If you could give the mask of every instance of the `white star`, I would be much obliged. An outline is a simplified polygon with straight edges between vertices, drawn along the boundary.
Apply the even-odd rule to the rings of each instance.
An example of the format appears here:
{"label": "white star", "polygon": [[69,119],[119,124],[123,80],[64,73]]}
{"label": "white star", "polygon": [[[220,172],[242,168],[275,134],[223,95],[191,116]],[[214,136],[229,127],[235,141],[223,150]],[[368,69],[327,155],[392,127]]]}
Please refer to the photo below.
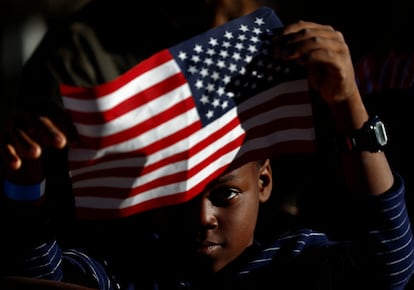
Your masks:
{"label": "white star", "polygon": [[222,58],[227,58],[228,56],[228,52],[225,50],[221,50],[219,54]]}
{"label": "white star", "polygon": [[245,47],[244,46],[242,43],[237,43],[235,46],[236,49],[241,50]]}
{"label": "white star", "polygon": [[227,75],[223,77],[223,83],[228,84],[231,80],[230,76]]}
{"label": "white star", "polygon": [[240,34],[238,38],[239,40],[244,41],[247,39],[245,34]]}
{"label": "white star", "polygon": [[258,37],[251,37],[250,41],[256,43],[258,43],[260,41]]}
{"label": "white star", "polygon": [[238,53],[234,53],[232,56],[233,59],[237,61],[239,61],[241,59],[241,55]]}
{"label": "white star", "polygon": [[239,29],[240,30],[244,32],[245,32],[249,31],[248,27],[246,25],[242,24]]}
{"label": "white star", "polygon": [[253,31],[254,34],[258,35],[262,33],[261,29],[259,28],[255,28]]}
{"label": "white star", "polygon": [[264,22],[263,18],[256,18],[255,23],[260,26],[261,25],[265,24],[264,23]]}
{"label": "white star", "polygon": [[189,66],[188,71],[190,74],[196,74],[198,71],[196,67],[194,66]]}
{"label": "white star", "polygon": [[181,51],[180,51],[178,55],[178,58],[182,60],[182,61],[186,59],[187,59],[187,54],[185,52]]}
{"label": "white star", "polygon": [[207,54],[211,56],[215,55],[215,53],[216,53],[214,49],[210,48],[207,50]]}
{"label": "white star", "polygon": [[210,83],[206,86],[208,87],[205,89],[209,92],[211,92],[215,91],[215,87],[214,84]]}
{"label": "white star", "polygon": [[200,97],[200,102],[204,104],[208,104],[209,103],[209,99],[207,95],[202,95],[201,99]]}
{"label": "white star", "polygon": [[233,72],[237,71],[237,66],[236,65],[232,63],[231,65],[230,63],[229,69],[232,73]]}
{"label": "white star", "polygon": [[227,100],[223,102],[221,107],[222,107],[223,110],[225,110],[228,106],[229,105]]}
{"label": "white star", "polygon": [[226,65],[224,61],[223,60],[219,60],[217,64],[217,67],[222,68],[226,67]]}
{"label": "white star", "polygon": [[197,55],[193,55],[191,58],[191,59],[194,63],[198,63],[200,61],[200,57]]}
{"label": "white star", "polygon": [[222,46],[226,48],[227,48],[231,47],[231,43],[229,42],[223,42]]}
{"label": "white star", "polygon": [[245,56],[245,61],[246,63],[250,63],[252,61],[253,57],[254,56],[248,55]]}
{"label": "white star", "polygon": [[217,95],[222,96],[225,92],[225,91],[223,87],[219,87],[217,91]]}
{"label": "white star", "polygon": [[232,32],[226,31],[224,37],[228,39],[232,39],[233,37],[233,36]]}
{"label": "white star", "polygon": [[213,47],[218,45],[218,42],[216,38],[210,38],[209,43],[212,47],[213,45]]}
{"label": "white star", "polygon": [[208,76],[209,74],[208,70],[206,68],[202,68],[204,69],[201,69],[200,74],[201,75],[204,77]]}
{"label": "white star", "polygon": [[195,87],[199,89],[203,88],[203,81],[201,80],[197,80],[195,83]]}
{"label": "white star", "polygon": [[217,98],[215,98],[212,103],[213,108],[214,107],[218,107],[220,104],[220,100]]}
{"label": "white star", "polygon": [[201,53],[203,50],[202,46],[198,44],[196,44],[194,48],[194,51],[198,53]]}
{"label": "white star", "polygon": [[206,117],[209,119],[213,117],[214,113],[212,110],[210,110],[206,113]]}
{"label": "white star", "polygon": [[[229,98],[234,98],[235,96],[236,95],[232,92],[228,92],[227,95]],[[223,109],[227,107],[228,107],[228,103],[226,100],[224,103],[223,101],[223,107],[222,105]]]}
{"label": "white star", "polygon": [[212,79],[217,80],[221,77],[219,75],[218,72],[214,71],[211,76]]}
{"label": "white star", "polygon": [[248,47],[248,50],[253,53],[257,51],[257,48],[255,46],[251,45]]}
{"label": "white star", "polygon": [[212,65],[213,63],[212,59],[210,58],[206,58],[204,61],[205,64],[208,65]]}

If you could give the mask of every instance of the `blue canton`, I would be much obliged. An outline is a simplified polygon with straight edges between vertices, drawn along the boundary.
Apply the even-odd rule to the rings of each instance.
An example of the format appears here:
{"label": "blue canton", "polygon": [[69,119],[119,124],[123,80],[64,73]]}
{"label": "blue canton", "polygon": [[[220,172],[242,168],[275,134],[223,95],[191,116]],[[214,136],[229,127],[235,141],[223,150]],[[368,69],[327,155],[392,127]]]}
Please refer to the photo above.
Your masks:
{"label": "blue canton", "polygon": [[248,97],[267,86],[262,82],[274,83],[274,74],[269,71],[281,70],[281,66],[276,66],[271,62],[266,60],[269,56],[269,38],[273,29],[282,27],[282,23],[273,11],[268,8],[262,8],[253,13],[230,22],[224,25],[192,38],[169,49],[185,76],[191,89],[202,123],[206,125],[220,117],[235,106],[244,97]]}

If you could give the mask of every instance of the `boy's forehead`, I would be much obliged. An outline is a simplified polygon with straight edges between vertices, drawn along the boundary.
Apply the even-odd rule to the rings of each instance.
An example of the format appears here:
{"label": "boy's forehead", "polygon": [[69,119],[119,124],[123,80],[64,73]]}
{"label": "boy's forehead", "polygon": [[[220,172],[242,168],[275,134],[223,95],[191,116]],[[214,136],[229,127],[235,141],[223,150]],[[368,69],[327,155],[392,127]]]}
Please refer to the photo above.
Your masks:
{"label": "boy's forehead", "polygon": [[221,175],[219,177],[212,181],[212,183],[224,183],[238,178],[242,178],[251,173],[255,172],[255,170],[259,168],[259,161],[251,161],[242,164],[234,168],[231,167],[227,170]]}

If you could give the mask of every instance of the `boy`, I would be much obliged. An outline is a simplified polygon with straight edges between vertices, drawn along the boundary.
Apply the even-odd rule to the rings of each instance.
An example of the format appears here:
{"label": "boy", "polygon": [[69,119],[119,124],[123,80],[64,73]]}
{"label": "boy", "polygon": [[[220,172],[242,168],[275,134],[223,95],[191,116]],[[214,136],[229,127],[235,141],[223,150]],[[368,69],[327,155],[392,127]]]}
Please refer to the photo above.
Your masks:
{"label": "boy", "polygon": [[[400,177],[391,170],[382,149],[382,136],[361,145],[352,133],[357,132],[359,137],[374,129],[381,133],[381,122],[367,113],[356,85],[350,53],[341,33],[328,26],[301,21],[285,27],[274,39],[279,48],[273,54],[282,60],[296,62],[306,68],[309,88],[326,103],[338,134],[348,140],[340,150],[343,158],[343,171],[349,190],[360,196],[359,205],[366,210],[366,220],[361,222],[350,242],[331,242],[326,235],[305,228],[277,238],[268,245],[261,245],[255,242],[254,232],[260,204],[269,198],[273,183],[271,166],[268,159],[257,161],[253,155],[251,161],[230,169],[207,185],[200,194],[187,203],[170,209],[174,214],[179,210],[179,219],[167,218],[167,224],[162,224],[155,241],[161,244],[151,254],[153,259],[144,275],[134,265],[128,265],[135,274],[121,277],[111,276],[111,267],[77,249],[63,250],[47,232],[39,239],[37,234],[32,240],[17,247],[17,253],[22,253],[20,273],[37,277],[70,282],[103,289],[226,289],[364,289],[370,287],[377,289],[404,289],[413,272],[414,262],[412,233],[404,202],[404,184]],[[11,130],[11,138],[2,142],[2,155],[7,172],[5,192],[9,199],[13,199],[12,191],[24,192],[23,184],[31,184],[30,189],[42,187],[33,184],[41,181],[43,175],[40,157],[43,149],[49,146],[62,149],[67,145],[67,137],[48,117],[41,117],[32,130]],[[31,208],[42,199],[22,204]]]}

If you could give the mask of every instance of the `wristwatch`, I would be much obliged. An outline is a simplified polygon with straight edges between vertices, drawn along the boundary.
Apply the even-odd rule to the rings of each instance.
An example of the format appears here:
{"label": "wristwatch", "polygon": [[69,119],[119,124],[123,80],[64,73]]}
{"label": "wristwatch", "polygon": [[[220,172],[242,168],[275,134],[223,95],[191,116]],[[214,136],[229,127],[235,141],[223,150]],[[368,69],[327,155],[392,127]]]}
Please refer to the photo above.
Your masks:
{"label": "wristwatch", "polygon": [[354,131],[342,137],[340,141],[340,146],[343,151],[348,152],[358,152],[362,151],[377,152],[383,151],[388,142],[388,138],[387,131],[385,125],[378,116],[369,117],[369,121],[365,122],[362,128]]}

